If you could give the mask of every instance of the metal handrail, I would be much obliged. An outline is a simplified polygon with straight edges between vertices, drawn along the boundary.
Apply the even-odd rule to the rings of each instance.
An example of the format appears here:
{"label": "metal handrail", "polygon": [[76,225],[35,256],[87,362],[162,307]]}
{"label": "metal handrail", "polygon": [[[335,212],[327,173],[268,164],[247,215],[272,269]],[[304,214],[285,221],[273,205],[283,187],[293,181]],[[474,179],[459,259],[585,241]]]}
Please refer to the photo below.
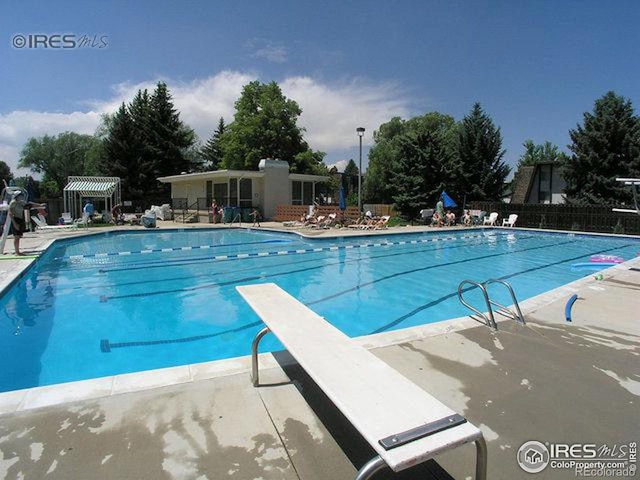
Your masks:
{"label": "metal handrail", "polygon": [[516,311],[515,313],[507,307],[501,304],[490,299],[489,298],[490,303],[500,308],[497,312],[505,316],[514,320],[518,321],[523,324],[526,324],[514,291],[511,285],[507,281],[499,279],[490,279],[484,282],[485,287],[493,283],[499,283],[503,285],[508,289],[512,299]]}
{"label": "metal handrail", "polygon": [[[491,328],[497,329],[497,325],[494,317],[490,299],[486,288],[484,284],[467,279],[461,282],[458,287],[458,296],[461,303],[474,312],[482,319],[483,319],[485,324]],[[468,284],[478,288],[482,291],[486,303],[488,308],[488,316],[470,304],[464,299],[463,292],[463,285]],[[473,315],[470,317],[474,318]]]}

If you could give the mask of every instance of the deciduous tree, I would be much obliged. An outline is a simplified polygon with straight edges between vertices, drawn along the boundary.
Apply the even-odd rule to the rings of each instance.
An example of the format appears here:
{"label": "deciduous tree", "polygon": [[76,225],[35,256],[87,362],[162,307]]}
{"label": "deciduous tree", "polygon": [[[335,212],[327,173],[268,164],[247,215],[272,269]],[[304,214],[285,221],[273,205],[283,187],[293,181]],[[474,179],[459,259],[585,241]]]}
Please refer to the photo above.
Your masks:
{"label": "deciduous tree", "polygon": [[296,102],[285,97],[277,83],[273,82],[266,84],[255,81],[244,86],[241,96],[235,104],[236,110],[234,119],[220,140],[223,153],[223,167],[231,169],[257,170],[259,161],[264,158],[275,158],[287,161],[294,171],[299,171],[295,165],[297,155],[308,150],[308,146],[302,137],[303,129],[297,126],[297,120],[301,113],[301,109]]}
{"label": "deciduous tree", "polygon": [[55,136],[46,135],[38,138],[33,137],[28,140],[22,150],[18,166],[24,168],[28,168],[34,172],[43,174],[41,185],[41,194],[46,196],[55,197],[61,196],[62,190],[67,183],[67,177],[77,175],[94,175],[98,173],[90,160],[92,151],[100,140],[91,135],[84,135],[72,132],[65,132]]}

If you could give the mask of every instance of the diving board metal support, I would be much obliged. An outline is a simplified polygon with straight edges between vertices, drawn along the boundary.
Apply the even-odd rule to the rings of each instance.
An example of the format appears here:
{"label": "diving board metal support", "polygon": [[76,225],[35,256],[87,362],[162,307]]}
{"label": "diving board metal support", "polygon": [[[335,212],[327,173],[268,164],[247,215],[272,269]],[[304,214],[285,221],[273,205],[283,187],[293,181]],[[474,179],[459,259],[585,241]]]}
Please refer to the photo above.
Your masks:
{"label": "diving board metal support", "polygon": [[634,213],[640,215],[640,204],[639,200],[640,194],[640,178],[616,178],[616,181],[624,183],[625,186],[631,186],[634,200],[635,209],[626,209],[614,208],[611,210],[615,212],[628,213]]}

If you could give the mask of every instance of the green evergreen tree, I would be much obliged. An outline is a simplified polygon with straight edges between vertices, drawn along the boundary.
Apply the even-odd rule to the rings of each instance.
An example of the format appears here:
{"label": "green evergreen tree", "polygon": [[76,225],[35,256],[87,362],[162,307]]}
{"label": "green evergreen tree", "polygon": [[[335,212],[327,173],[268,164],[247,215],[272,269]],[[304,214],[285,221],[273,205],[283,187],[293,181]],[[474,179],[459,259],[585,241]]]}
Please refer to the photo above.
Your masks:
{"label": "green evergreen tree", "polygon": [[640,177],[640,120],[634,113],[631,101],[610,91],[595,102],[593,113],[585,112],[583,116],[583,125],[577,125],[576,129],[569,132],[572,143],[569,147],[573,154],[564,163],[563,172],[566,182],[566,194],[569,201],[575,203],[609,205],[632,202],[631,192],[614,178],[619,177]]}
{"label": "green evergreen tree", "polygon": [[200,151],[201,156],[204,162],[203,166],[205,170],[217,170],[222,160],[222,150],[220,147],[220,139],[226,130],[226,126],[223,117],[220,117],[218,125],[216,129],[205,145]]}
{"label": "green evergreen tree", "polygon": [[107,173],[112,176],[120,177],[122,182],[122,193],[125,198],[132,199],[139,199],[144,195],[145,186],[141,171],[141,164],[143,160],[143,149],[142,140],[139,136],[128,108],[123,103],[117,111],[109,118],[108,133],[104,140],[104,149],[107,160]]}
{"label": "green evergreen tree", "polygon": [[469,114],[461,121],[458,138],[458,156],[461,193],[466,194],[468,199],[481,200],[500,200],[505,188],[505,179],[511,170],[502,159],[506,150],[502,150],[502,141],[500,129],[495,127],[492,120],[482,109],[479,103],[475,103]]}
{"label": "green evergreen tree", "polygon": [[166,84],[160,82],[151,96],[147,90],[139,90],[128,106],[122,105],[117,112],[104,120],[104,129],[106,129],[104,155],[107,160],[109,174],[121,177],[123,181],[123,192],[126,197],[138,199],[148,196],[167,195],[167,187],[157,181],[158,177],[172,175],[185,171],[190,171],[196,167],[197,157],[192,150],[195,140],[195,133],[180,120],[179,113],[175,110]]}
{"label": "green evergreen tree", "polygon": [[255,81],[244,86],[241,96],[235,104],[236,110],[234,119],[221,139],[221,146],[223,153],[223,168],[246,170],[257,170],[259,161],[265,158],[275,158],[288,161],[294,172],[309,173],[298,170],[295,165],[297,155],[309,149],[302,136],[303,130],[297,126],[297,120],[301,113],[301,109],[295,101],[286,98],[276,82],[265,84]]}
{"label": "green evergreen tree", "polygon": [[346,196],[354,193],[357,194],[358,182],[359,169],[354,160],[350,159],[345,168],[342,176],[343,182],[343,186]]}
{"label": "green evergreen tree", "polygon": [[457,127],[453,117],[436,112],[430,112],[424,115],[415,117],[405,121],[396,116],[388,122],[380,126],[379,130],[374,132],[374,145],[368,153],[369,163],[363,185],[363,195],[366,201],[377,203],[392,203],[395,192],[395,184],[393,180],[395,164],[400,160],[401,154],[400,145],[405,139],[405,135],[417,136],[422,133],[429,132],[438,132],[444,142],[446,158],[450,164],[446,171],[447,188],[450,193],[456,194],[459,189],[457,185],[457,170],[455,160]]}
{"label": "green evergreen tree", "polygon": [[159,82],[150,99],[149,132],[149,146],[153,156],[147,159],[147,164],[152,165],[151,171],[155,176],[151,184],[159,187],[156,177],[171,175],[184,171],[191,171],[194,166],[187,155],[187,151],[195,142],[195,132],[180,120],[180,113],[173,107],[172,98],[165,83]]}
{"label": "green evergreen tree", "polygon": [[410,220],[416,219],[420,210],[429,205],[434,205],[445,187],[444,179],[446,178],[448,169],[452,160],[446,136],[446,132],[427,129],[415,135],[405,135],[400,138],[398,143],[399,159],[396,163],[393,174],[394,202],[399,211]]}

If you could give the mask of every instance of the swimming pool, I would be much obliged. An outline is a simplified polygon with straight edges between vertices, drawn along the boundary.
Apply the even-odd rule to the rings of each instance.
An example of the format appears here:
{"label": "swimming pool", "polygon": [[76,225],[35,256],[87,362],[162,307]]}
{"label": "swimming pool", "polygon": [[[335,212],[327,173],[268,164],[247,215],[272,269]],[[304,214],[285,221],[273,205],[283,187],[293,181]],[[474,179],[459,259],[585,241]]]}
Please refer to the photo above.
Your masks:
{"label": "swimming pool", "polygon": [[[503,230],[499,229],[323,239],[307,239],[294,234],[259,231],[210,229],[142,232],[116,232],[56,242],[0,299],[0,349],[4,357],[0,377],[0,391],[4,391],[143,370],[215,360],[249,354],[252,337],[262,327],[259,320],[234,289],[238,285],[273,281],[352,337],[435,322],[469,314],[456,297],[460,280],[508,279],[521,300],[550,290],[593,272],[571,270],[572,263],[589,261],[589,255],[611,254],[633,259],[640,247],[640,242],[634,239]],[[263,342],[264,350],[281,348],[270,335]],[[495,296],[501,303],[510,303],[507,292],[496,289]],[[470,292],[469,298],[482,306],[478,293]]]}

